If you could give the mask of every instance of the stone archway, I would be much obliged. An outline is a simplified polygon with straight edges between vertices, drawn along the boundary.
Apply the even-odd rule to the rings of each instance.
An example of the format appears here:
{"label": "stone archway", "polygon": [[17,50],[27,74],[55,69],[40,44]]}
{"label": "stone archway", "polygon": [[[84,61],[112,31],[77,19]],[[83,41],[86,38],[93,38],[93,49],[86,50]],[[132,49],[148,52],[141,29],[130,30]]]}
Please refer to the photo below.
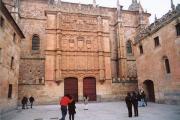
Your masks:
{"label": "stone archway", "polygon": [[65,78],[64,83],[64,95],[69,94],[73,97],[75,101],[78,101],[78,79],[77,78],[69,77],[67,78]]}
{"label": "stone archway", "polygon": [[83,79],[83,95],[87,95],[89,97],[89,101],[96,101],[96,79],[93,77],[87,77]]}
{"label": "stone archway", "polygon": [[144,88],[147,98],[147,100],[151,102],[155,102],[155,95],[154,88],[154,84],[152,80],[145,80],[143,83]]}

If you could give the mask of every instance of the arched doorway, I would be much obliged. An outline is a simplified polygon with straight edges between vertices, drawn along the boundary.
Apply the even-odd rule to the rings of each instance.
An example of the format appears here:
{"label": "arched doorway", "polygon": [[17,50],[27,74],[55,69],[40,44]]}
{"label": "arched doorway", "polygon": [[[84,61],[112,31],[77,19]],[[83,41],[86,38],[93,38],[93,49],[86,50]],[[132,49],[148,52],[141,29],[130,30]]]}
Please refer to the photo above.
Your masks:
{"label": "arched doorway", "polygon": [[83,79],[83,95],[87,95],[88,96],[90,101],[96,101],[96,79],[92,77],[87,77]]}
{"label": "arched doorway", "polygon": [[152,80],[148,80],[144,81],[143,85],[144,83],[144,88],[148,101],[153,102],[155,102],[155,97],[154,88],[154,84]]}
{"label": "arched doorway", "polygon": [[69,77],[70,78],[65,78],[64,83],[64,92],[65,96],[66,94],[70,94],[74,99],[74,100],[78,101],[78,79],[77,78]]}

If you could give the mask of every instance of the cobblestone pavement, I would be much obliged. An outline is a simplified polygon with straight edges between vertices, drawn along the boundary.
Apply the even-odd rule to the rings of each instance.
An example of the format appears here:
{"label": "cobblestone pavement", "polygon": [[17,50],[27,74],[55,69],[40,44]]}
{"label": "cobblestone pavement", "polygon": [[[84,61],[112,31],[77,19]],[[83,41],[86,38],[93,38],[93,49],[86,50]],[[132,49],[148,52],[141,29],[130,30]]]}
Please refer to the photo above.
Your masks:
{"label": "cobblestone pavement", "polygon": [[[136,117],[128,118],[127,109],[124,102],[107,102],[103,103],[89,103],[88,107],[89,109],[88,110],[84,110],[84,108],[83,104],[76,104],[77,109],[76,110],[75,120],[131,120],[129,119],[136,120],[180,120],[180,106],[175,105],[171,105],[159,104],[149,103],[147,107],[139,107],[139,117]],[[36,106],[32,109],[21,110],[17,110],[15,114],[11,120],[58,120],[61,116],[60,111],[60,107],[57,105],[48,105],[44,106]],[[68,114],[65,119],[68,120]]]}

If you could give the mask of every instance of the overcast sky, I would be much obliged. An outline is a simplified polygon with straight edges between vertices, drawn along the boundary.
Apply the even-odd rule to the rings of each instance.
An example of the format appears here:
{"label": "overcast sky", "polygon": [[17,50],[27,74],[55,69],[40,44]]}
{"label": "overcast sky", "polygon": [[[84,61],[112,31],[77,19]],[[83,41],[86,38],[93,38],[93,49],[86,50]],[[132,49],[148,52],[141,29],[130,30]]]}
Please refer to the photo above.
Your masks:
{"label": "overcast sky", "polygon": [[[164,14],[168,12],[171,8],[171,3],[170,1],[172,0],[140,0],[141,4],[142,4],[142,5],[145,11],[146,9],[148,13],[151,13],[150,22],[153,22],[154,20],[155,13],[158,19],[159,18]],[[116,7],[117,1],[118,0],[96,0],[97,4],[101,6],[112,7]],[[85,4],[92,4],[93,0],[61,0],[63,1],[76,3],[80,3],[78,2]],[[132,0],[119,0],[121,5],[123,5],[123,9],[128,9],[129,6],[132,2]],[[179,3],[180,5],[180,0],[173,0],[175,5],[175,6]],[[140,1],[138,0],[136,0],[138,1]]]}

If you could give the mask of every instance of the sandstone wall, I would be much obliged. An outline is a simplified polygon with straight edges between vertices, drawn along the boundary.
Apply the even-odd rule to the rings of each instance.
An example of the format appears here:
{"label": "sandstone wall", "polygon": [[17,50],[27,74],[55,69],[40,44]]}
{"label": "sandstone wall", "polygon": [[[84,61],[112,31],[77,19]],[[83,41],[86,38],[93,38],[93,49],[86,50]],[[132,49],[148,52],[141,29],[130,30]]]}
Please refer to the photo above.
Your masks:
{"label": "sandstone wall", "polygon": [[[127,74],[126,83],[117,82],[118,71],[117,54],[119,54],[117,42],[118,43],[123,40],[117,38],[117,30],[116,26],[117,22],[117,8],[96,7],[95,9],[92,5],[86,5],[62,2],[61,5],[48,5],[46,0],[33,0],[33,2],[26,0],[22,0],[20,7],[20,14],[22,17],[20,24],[26,36],[26,40],[22,42],[21,47],[22,48],[21,55],[20,83],[19,92],[19,99],[21,99],[23,95],[34,95],[37,99],[37,103],[55,103],[64,93],[64,79],[68,77],[76,77],[78,80],[78,90],[79,100],[81,100],[83,93],[83,79],[86,77],[96,77],[96,86],[97,100],[111,100],[116,98],[116,89],[119,93],[118,96],[121,97],[127,92],[122,84],[126,84],[125,86],[127,90],[132,91],[137,88],[137,83],[129,83],[129,80],[135,80],[137,79],[135,60],[133,54],[125,56],[125,61],[124,65],[128,68],[123,71]],[[122,10],[124,38],[123,45],[129,40],[131,40],[133,44],[133,38],[136,34],[136,29],[138,28],[139,18],[138,12],[133,12]],[[40,36],[40,51],[32,51],[32,37],[35,33]],[[44,80],[43,85],[35,82],[44,75]],[[148,20],[149,14],[144,13],[144,17],[145,23],[148,24]],[[112,78],[116,78],[116,82],[112,84]],[[126,52],[126,45],[121,51]],[[112,85],[117,86],[115,90]]]}
{"label": "sandstone wall", "polygon": [[[20,48],[20,43],[21,39],[19,35],[14,28],[10,22],[9,22],[10,20],[6,18],[2,12],[0,10],[0,17],[1,15],[4,19],[4,26],[2,27],[0,27],[0,46],[1,50],[0,57],[0,109],[1,115],[6,112],[9,111],[10,111],[17,107],[18,89],[18,78],[19,74]],[[11,84],[12,86],[12,96],[8,98],[9,85]],[[13,41],[13,37],[15,33],[16,34],[15,38]],[[11,63],[12,59],[12,57],[14,58],[13,63]]]}
{"label": "sandstone wall", "polygon": [[[179,87],[180,81],[179,83],[180,73],[180,64],[179,45],[179,38],[178,36],[177,38],[175,25],[177,24],[175,20],[168,24],[167,24],[159,30],[153,34],[147,37],[143,40],[140,42],[143,46],[144,50],[144,54],[140,55],[139,52],[139,44],[136,45],[137,68],[138,72],[139,86],[142,87],[145,80],[152,80],[154,83],[155,94],[155,98],[157,102],[165,102],[174,104],[175,103],[179,103],[180,98],[179,94],[180,90]],[[169,60],[171,73],[166,73],[165,64],[163,58],[166,55]],[[155,48],[154,42],[154,38],[156,37],[159,36],[160,44],[160,46],[156,47]]]}

